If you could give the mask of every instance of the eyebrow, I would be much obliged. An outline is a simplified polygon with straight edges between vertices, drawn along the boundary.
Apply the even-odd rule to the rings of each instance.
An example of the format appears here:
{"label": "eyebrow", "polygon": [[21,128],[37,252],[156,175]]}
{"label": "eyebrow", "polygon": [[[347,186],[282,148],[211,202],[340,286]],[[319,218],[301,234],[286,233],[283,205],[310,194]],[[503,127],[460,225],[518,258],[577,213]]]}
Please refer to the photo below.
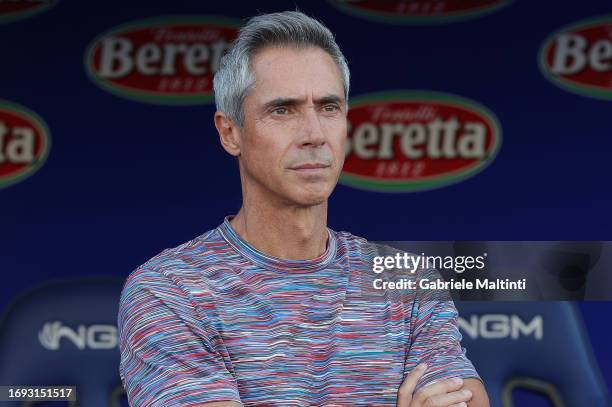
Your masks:
{"label": "eyebrow", "polygon": [[[266,110],[276,107],[285,106],[296,106],[304,103],[306,101],[303,99],[292,98],[284,97],[280,97],[267,102],[263,104],[263,109]],[[337,103],[342,105],[344,100],[340,97],[334,94],[330,94],[314,100],[315,105],[321,105],[331,103]]]}

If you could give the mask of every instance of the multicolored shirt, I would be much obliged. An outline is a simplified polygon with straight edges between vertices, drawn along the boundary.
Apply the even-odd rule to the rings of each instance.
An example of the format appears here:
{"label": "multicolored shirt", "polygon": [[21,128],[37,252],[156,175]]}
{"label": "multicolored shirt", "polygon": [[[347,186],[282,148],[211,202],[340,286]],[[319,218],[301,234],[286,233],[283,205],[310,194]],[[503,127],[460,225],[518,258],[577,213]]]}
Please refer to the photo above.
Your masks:
{"label": "multicolored shirt", "polygon": [[437,380],[453,377],[480,378],[460,345],[461,336],[457,326],[457,312],[452,301],[426,299],[420,290],[373,291],[368,289],[376,276],[370,267],[378,246],[347,232],[336,232],[330,229],[326,251],[318,258],[307,260],[288,260],[270,256],[254,248],[234,231],[227,217],[220,226],[174,248],[164,250],[131,273],[122,291],[118,320],[121,356],[120,373],[131,406],[192,406],[211,401],[233,400],[247,406],[395,406],[398,388],[405,376],[421,361],[429,366],[416,389]]}

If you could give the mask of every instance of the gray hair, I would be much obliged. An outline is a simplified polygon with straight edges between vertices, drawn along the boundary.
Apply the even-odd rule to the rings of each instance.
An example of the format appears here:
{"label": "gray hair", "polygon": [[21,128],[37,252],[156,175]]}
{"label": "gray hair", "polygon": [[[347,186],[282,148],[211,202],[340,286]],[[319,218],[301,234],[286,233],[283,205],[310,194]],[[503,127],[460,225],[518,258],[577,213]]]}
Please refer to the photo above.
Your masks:
{"label": "gray hair", "polygon": [[244,27],[240,29],[238,36],[227,53],[222,58],[213,80],[215,99],[217,110],[223,112],[241,128],[244,124],[244,113],[242,107],[244,99],[255,83],[255,78],[251,71],[250,60],[255,52],[267,46],[280,46],[291,45],[300,47],[309,46],[319,47],[330,55],[340,70],[344,86],[345,100],[348,104],[350,74],[346,60],[329,29],[315,19],[297,11],[287,11],[278,13],[264,14],[251,18]]}

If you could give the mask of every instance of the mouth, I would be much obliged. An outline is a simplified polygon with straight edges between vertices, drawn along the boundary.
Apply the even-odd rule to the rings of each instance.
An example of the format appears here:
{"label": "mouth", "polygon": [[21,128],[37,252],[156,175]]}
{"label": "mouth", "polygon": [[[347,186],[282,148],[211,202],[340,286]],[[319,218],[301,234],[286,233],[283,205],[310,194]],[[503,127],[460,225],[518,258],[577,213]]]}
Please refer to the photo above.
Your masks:
{"label": "mouth", "polygon": [[325,163],[317,162],[308,162],[310,163],[305,163],[289,168],[292,170],[308,172],[312,172],[322,170],[329,168],[330,168],[330,165]]}

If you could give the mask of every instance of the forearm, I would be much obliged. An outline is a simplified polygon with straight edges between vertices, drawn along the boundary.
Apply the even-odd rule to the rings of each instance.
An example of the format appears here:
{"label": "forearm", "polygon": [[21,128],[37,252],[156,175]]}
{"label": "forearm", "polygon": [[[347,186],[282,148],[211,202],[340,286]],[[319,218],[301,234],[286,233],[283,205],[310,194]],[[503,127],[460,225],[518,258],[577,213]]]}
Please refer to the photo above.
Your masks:
{"label": "forearm", "polygon": [[481,381],[477,379],[465,379],[463,389],[469,389],[472,393],[472,399],[468,403],[469,407],[490,407],[488,396],[484,387]]}

